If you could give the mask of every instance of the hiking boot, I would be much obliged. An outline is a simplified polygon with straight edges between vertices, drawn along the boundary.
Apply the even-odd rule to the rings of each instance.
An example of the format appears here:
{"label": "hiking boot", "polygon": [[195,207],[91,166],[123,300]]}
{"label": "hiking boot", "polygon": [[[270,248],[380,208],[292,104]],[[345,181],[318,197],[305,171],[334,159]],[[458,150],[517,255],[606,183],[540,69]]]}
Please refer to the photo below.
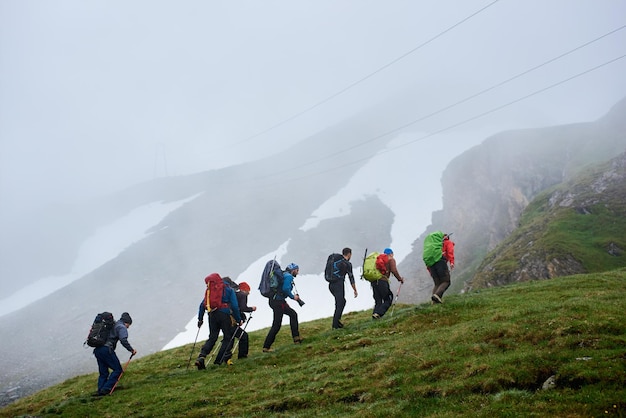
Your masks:
{"label": "hiking boot", "polygon": [[274,350],[270,348],[263,348],[263,352],[266,353],[273,352]]}
{"label": "hiking boot", "polygon": [[300,336],[297,336],[293,338],[294,343],[297,344],[301,344],[303,340],[304,339]]}
{"label": "hiking boot", "polygon": [[373,315],[372,313],[372,319],[376,320],[381,318],[381,317],[378,313],[374,313]]}
{"label": "hiking boot", "polygon": [[436,294],[433,294],[431,298],[432,301],[436,304],[440,304],[442,303],[442,299]]}
{"label": "hiking boot", "polygon": [[196,360],[195,365],[198,370],[204,370],[206,369],[204,359],[204,357],[200,357]]}
{"label": "hiking boot", "polygon": [[344,326],[344,324],[340,321],[338,321],[338,326],[339,328],[343,328]]}
{"label": "hiking boot", "polygon": [[232,366],[234,364],[232,360],[230,359],[229,358],[226,362],[227,366]]}

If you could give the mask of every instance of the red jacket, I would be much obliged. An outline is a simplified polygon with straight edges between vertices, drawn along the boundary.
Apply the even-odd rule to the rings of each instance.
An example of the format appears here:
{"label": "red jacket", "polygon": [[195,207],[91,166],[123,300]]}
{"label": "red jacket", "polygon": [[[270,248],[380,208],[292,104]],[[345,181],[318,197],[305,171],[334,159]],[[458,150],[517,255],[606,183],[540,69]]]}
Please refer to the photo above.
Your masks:
{"label": "red jacket", "polygon": [[444,237],[442,252],[443,252],[443,257],[449,262],[451,266],[454,266],[454,242],[451,241],[448,236]]}

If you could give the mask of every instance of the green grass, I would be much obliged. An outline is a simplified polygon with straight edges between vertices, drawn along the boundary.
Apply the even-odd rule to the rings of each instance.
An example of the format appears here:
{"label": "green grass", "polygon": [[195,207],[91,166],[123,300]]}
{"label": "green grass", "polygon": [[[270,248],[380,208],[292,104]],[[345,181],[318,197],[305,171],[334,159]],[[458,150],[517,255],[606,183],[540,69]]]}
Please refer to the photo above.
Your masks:
{"label": "green grass", "polygon": [[[482,417],[557,417],[626,416],[626,269],[599,274],[581,275],[520,284],[445,297],[443,305],[398,305],[393,313],[374,323],[368,311],[344,315],[345,329],[332,332],[329,318],[300,324],[304,342],[300,347],[291,342],[288,326],[283,326],[272,353],[262,353],[261,348],[267,329],[250,333],[251,353],[248,359],[235,361],[235,365],[199,371],[187,366],[192,344],[132,360],[114,395],[100,398],[90,396],[95,390],[97,374],[79,376],[20,400],[0,410],[0,416],[203,417],[219,416],[236,417],[375,417],[408,416],[441,417],[471,416]],[[554,374],[557,387],[542,391],[542,384]]]}
{"label": "green grass", "polygon": [[[575,270],[569,270],[567,274],[583,271],[589,273],[597,273],[626,267],[626,185],[622,182],[611,183],[611,188],[599,194],[591,185],[608,169],[608,165],[604,164],[570,182],[556,186],[540,194],[524,209],[518,227],[492,251],[480,260],[480,264],[472,277],[468,281],[473,289],[512,282],[524,276],[519,272],[530,264],[539,265],[559,264],[563,266],[576,264],[582,267]],[[555,195],[567,195],[571,192],[576,198],[567,206],[561,207],[550,202]],[[611,254],[609,248],[616,250],[619,254]]]}

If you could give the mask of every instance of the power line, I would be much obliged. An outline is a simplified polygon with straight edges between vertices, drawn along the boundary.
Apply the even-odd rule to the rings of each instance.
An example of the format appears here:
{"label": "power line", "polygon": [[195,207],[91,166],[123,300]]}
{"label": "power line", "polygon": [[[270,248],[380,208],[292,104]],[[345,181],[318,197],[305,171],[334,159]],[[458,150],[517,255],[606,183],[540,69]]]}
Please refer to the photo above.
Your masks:
{"label": "power line", "polygon": [[[626,58],[626,54],[620,56],[562,80],[506,103],[466,119],[420,137],[402,144],[376,152],[379,154],[395,151],[410,144],[423,140],[478,119],[512,105],[544,92],[575,79],[618,61],[622,59]],[[367,157],[361,158],[348,163],[325,170],[314,173],[308,174],[304,176],[285,179],[280,184],[301,180],[334,171],[359,163],[366,161],[372,158],[376,154],[372,154]],[[265,187],[276,187],[277,183],[273,185],[268,185]]]}
{"label": "power line", "polygon": [[267,133],[307,113],[328,102],[384,70],[388,68],[447,33],[489,8],[500,0],[495,0],[444,30],[421,44],[398,57],[358,80],[350,84],[346,87],[297,113],[266,129],[233,144],[235,146],[243,143]]}
{"label": "power line", "polygon": [[[443,107],[426,115],[383,133],[368,139],[356,145],[341,150],[333,149],[333,154],[300,164],[298,168],[309,166],[347,152],[351,151],[387,136],[407,128],[419,122],[423,121],[453,108],[468,101],[513,81],[534,71],[565,57],[577,51],[626,28],[625,24],[594,39],[584,43],[572,49],[542,63],[521,72],[511,77],[464,98],[452,104]],[[273,171],[269,176],[254,179],[256,180],[273,176],[294,170],[292,169],[286,169],[281,171]]]}

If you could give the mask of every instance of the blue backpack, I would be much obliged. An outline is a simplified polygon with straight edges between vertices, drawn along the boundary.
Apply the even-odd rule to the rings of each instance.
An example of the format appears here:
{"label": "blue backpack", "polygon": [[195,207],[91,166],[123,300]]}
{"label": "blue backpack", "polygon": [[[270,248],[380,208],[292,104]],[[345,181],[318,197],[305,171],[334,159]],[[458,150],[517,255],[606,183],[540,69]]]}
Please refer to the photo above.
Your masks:
{"label": "blue backpack", "polygon": [[259,287],[260,292],[264,297],[273,298],[277,294],[283,294],[282,289],[284,278],[283,272],[277,261],[274,259],[267,262],[261,276],[261,281]]}

